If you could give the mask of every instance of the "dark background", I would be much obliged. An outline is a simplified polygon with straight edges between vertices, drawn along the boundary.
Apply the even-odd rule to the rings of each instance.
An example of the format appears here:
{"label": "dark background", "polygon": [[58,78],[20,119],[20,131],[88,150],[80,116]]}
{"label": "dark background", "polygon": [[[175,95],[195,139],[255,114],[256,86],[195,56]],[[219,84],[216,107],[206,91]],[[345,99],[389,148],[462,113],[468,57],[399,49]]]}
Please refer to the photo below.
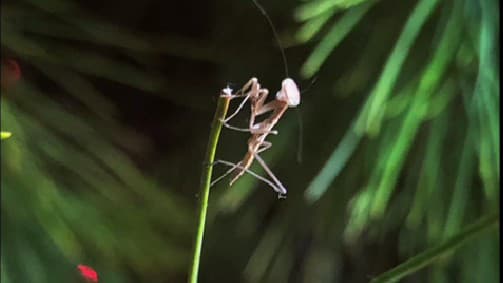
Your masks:
{"label": "dark background", "polygon": [[[77,264],[88,264],[98,271],[101,282],[185,282],[190,263],[200,178],[210,125],[220,90],[229,85],[236,91],[253,76],[274,95],[287,75],[295,80],[303,94],[298,109],[290,109],[277,125],[279,135],[268,137],[274,147],[261,155],[289,190],[287,200],[279,200],[270,188],[247,175],[229,189],[225,180],[212,188],[201,263],[200,282],[364,282],[460,232],[464,226],[499,207],[499,27],[498,2],[493,0],[437,1],[343,1],[324,26],[309,40],[298,40],[301,28],[330,13],[330,9],[306,22],[298,18],[305,5],[320,7],[331,1],[263,1],[263,5],[278,32],[282,47],[278,46],[271,27],[252,1],[115,1],[27,0],[2,2],[2,130],[14,133],[2,143],[2,282],[78,282]],[[493,232],[482,235],[403,281],[408,282],[497,282],[499,275],[499,234]],[[248,134],[223,129],[216,158],[236,162],[245,155]],[[354,121],[370,115],[364,105],[377,104],[381,127],[355,128]],[[338,44],[323,46],[333,35],[330,29],[339,24],[338,36],[343,34],[344,22],[369,9]],[[311,75],[303,71],[310,55],[330,54]],[[373,101],[376,85],[392,82],[383,106]],[[324,167],[335,178],[325,186],[313,182]],[[336,159],[336,165],[325,163],[335,150],[349,157]],[[248,113],[246,109],[233,123],[246,126]],[[12,60],[20,67],[20,79],[13,77]],[[394,61],[402,51],[406,54],[403,65]],[[384,70],[388,67],[398,73],[396,80]],[[216,167],[214,177],[228,168]],[[410,47],[398,43],[411,38]],[[424,6],[437,2],[428,13]],[[389,192],[389,199],[382,200],[382,192]],[[283,47],[287,62],[281,57]]]}

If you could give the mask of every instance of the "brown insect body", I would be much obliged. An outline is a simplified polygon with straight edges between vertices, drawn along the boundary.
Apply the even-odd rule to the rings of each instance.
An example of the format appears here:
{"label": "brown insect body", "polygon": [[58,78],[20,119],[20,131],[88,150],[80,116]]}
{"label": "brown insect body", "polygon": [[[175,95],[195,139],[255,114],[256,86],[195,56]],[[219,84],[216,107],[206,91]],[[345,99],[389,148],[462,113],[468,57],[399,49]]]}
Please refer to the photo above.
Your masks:
{"label": "brown insect body", "polygon": [[[227,87],[224,91],[225,95],[229,95],[232,98],[245,97],[237,109],[223,121],[223,125],[228,128],[239,131],[249,132],[251,136],[248,141],[248,150],[243,159],[236,164],[220,160],[219,162],[233,167],[224,174],[213,181],[212,185],[220,180],[229,174],[234,173],[230,186],[246,172],[265,182],[275,190],[282,197],[286,196],[287,191],[278,178],[273,173],[259,154],[272,146],[272,144],[264,139],[270,134],[278,134],[273,128],[289,107],[296,107],[300,102],[300,93],[297,86],[293,80],[289,78],[283,80],[281,89],[276,94],[275,99],[267,103],[265,101],[269,93],[267,89],[261,87],[256,78],[251,78],[237,94],[232,94],[232,90]],[[249,99],[250,100],[251,110],[249,124],[249,128],[237,128],[226,123],[239,113]],[[249,169],[254,160],[257,160],[272,180],[272,181],[261,177]],[[270,113],[268,117],[259,122],[255,123],[255,118],[266,113]]]}
{"label": "brown insect body", "polygon": [[[241,168],[237,167],[235,169],[237,171],[233,177],[230,182],[231,185],[245,173],[247,169],[249,169],[253,162],[255,158],[256,153],[260,152],[261,148],[264,144],[266,138],[272,130],[283,114],[288,108],[288,104],[283,101],[276,100],[269,103],[275,103],[274,111],[271,116],[262,121],[257,125],[264,125],[263,129],[264,133],[260,133],[252,134],[248,141],[248,151],[240,163]],[[252,98],[251,100],[254,106],[256,102]]]}

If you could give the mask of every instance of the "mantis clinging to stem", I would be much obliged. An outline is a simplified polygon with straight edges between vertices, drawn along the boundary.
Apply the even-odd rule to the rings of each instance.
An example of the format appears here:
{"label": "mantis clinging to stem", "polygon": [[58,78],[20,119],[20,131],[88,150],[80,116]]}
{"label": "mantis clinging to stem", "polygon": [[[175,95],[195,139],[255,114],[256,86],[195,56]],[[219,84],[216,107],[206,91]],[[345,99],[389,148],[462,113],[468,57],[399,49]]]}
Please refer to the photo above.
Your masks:
{"label": "mantis clinging to stem", "polygon": [[[266,103],[266,101],[269,91],[260,85],[257,78],[251,78],[243,87],[242,89],[235,94],[228,88],[224,89],[223,93],[230,96],[231,98],[244,97],[237,109],[223,121],[225,127],[236,130],[250,132],[251,136],[248,141],[248,151],[242,160],[235,164],[225,161],[219,160],[214,163],[222,163],[233,167],[224,174],[213,181],[212,185],[233,172],[236,172],[230,182],[230,186],[246,172],[251,174],[263,181],[267,183],[277,192],[279,197],[286,195],[287,191],[280,181],[272,172],[259,154],[270,148],[273,144],[265,140],[268,134],[278,134],[273,128],[285,112],[290,107],[296,107],[300,102],[300,92],[296,84],[290,77],[283,80],[281,89],[277,92],[274,100]],[[251,111],[249,122],[249,128],[245,129],[234,127],[228,124],[228,121],[238,114],[248,100],[250,101]],[[261,177],[249,170],[255,158],[271,178],[273,182]],[[265,11],[256,1],[253,1],[267,19],[280,46],[279,39],[272,23]],[[261,121],[256,123],[256,117],[269,113],[268,117]],[[286,57],[281,49],[285,66],[285,72],[288,77],[288,71],[286,61]]]}
{"label": "mantis clinging to stem", "polygon": [[[246,172],[265,182],[278,193],[278,197],[286,196],[287,190],[269,168],[259,154],[270,148],[272,144],[264,140],[270,134],[278,134],[272,129],[288,108],[297,106],[300,102],[300,93],[294,81],[288,77],[288,71],[285,55],[273,26],[266,12],[256,1],[252,0],[265,16],[273,31],[283,56],[286,78],[282,82],[281,90],[277,92],[274,100],[266,102],[269,91],[261,86],[256,78],[250,79],[241,90],[235,93],[228,87],[223,89],[220,96],[212,125],[206,156],[208,162],[212,162],[213,160],[222,124],[229,128],[249,132],[251,136],[248,141],[248,150],[243,159],[236,164],[221,160],[206,165],[202,175],[200,204],[198,225],[194,245],[194,256],[190,271],[189,282],[197,283],[198,273],[207,212],[210,187],[229,174],[235,172],[234,176],[230,182],[230,186]],[[228,124],[229,120],[239,113],[249,99],[251,107],[251,114],[248,129],[243,129],[236,128]],[[225,174],[211,182],[212,166],[217,163],[221,163],[232,167]],[[273,181],[262,177],[249,170],[252,163],[256,158]],[[244,97],[236,111],[224,119],[230,100],[238,97]],[[261,121],[257,123],[256,118],[267,113],[271,113]]]}
{"label": "mantis clinging to stem", "polygon": [[[252,136],[248,139],[248,151],[243,159],[236,164],[228,171],[223,175],[212,182],[212,185],[229,174],[236,170],[236,173],[230,181],[230,186],[246,172],[252,173],[249,169],[255,159],[257,160],[274,182],[266,182],[281,196],[286,195],[287,191],[278,178],[274,175],[265,162],[258,154],[270,148],[273,144],[265,140],[269,134],[278,134],[273,128],[285,112],[290,107],[296,107],[300,102],[300,93],[298,87],[292,79],[288,78],[283,80],[281,90],[276,93],[275,99],[269,102],[264,103],[269,93],[267,89],[261,87],[256,78],[252,78],[246,83],[241,91],[243,94],[232,94],[228,92],[231,98],[244,97],[237,110],[223,121],[225,126],[231,129],[250,132]],[[235,116],[243,107],[247,100],[250,100],[251,110],[249,124],[249,128],[245,129],[237,128],[226,123]],[[259,116],[271,112],[270,116],[259,122],[255,123],[255,119]],[[229,165],[232,163],[221,161],[216,162]],[[266,180],[259,178],[264,181]]]}

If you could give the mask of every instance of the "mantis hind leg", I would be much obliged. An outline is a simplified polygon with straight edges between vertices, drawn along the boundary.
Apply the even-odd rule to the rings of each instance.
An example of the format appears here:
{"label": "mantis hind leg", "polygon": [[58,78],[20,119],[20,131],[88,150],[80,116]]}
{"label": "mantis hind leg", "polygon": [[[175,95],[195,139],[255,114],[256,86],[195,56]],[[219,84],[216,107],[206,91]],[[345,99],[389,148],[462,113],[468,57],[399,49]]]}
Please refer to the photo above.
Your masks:
{"label": "mantis hind leg", "polygon": [[216,160],[211,166],[221,163],[232,167],[222,175],[218,177],[210,183],[210,187],[211,187],[218,182],[230,174],[237,168],[241,165],[241,161],[236,164],[234,164],[234,163],[222,160]]}
{"label": "mantis hind leg", "polygon": [[279,190],[275,190],[279,193],[279,197],[281,197],[287,194],[287,190],[286,189],[275,175],[274,175],[265,162],[256,152],[255,154],[255,158],[261,165],[267,173],[273,180],[276,186],[274,187],[278,189]]}
{"label": "mantis hind leg", "polygon": [[210,186],[212,186],[219,181],[224,178],[234,170],[237,168],[241,169],[242,171],[247,173],[262,181],[267,184],[276,191],[278,192],[280,189],[276,187],[274,183],[252,171],[241,166],[241,161],[236,164],[235,164],[231,162],[223,160],[217,160],[212,164],[215,165],[220,163],[232,167],[228,171],[221,176],[217,178],[213,181],[211,182]]}

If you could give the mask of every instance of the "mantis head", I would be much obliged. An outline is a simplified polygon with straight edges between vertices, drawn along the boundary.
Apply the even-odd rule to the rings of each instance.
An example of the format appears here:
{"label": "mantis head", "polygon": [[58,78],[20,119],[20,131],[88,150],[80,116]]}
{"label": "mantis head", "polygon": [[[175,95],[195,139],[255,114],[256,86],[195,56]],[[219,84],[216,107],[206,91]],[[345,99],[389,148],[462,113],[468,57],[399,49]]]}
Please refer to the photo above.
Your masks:
{"label": "mantis head", "polygon": [[300,92],[296,84],[292,79],[288,78],[287,78],[282,81],[282,86],[281,90],[276,93],[276,99],[279,100],[283,101],[287,103],[289,107],[296,107],[299,103],[300,105]]}

